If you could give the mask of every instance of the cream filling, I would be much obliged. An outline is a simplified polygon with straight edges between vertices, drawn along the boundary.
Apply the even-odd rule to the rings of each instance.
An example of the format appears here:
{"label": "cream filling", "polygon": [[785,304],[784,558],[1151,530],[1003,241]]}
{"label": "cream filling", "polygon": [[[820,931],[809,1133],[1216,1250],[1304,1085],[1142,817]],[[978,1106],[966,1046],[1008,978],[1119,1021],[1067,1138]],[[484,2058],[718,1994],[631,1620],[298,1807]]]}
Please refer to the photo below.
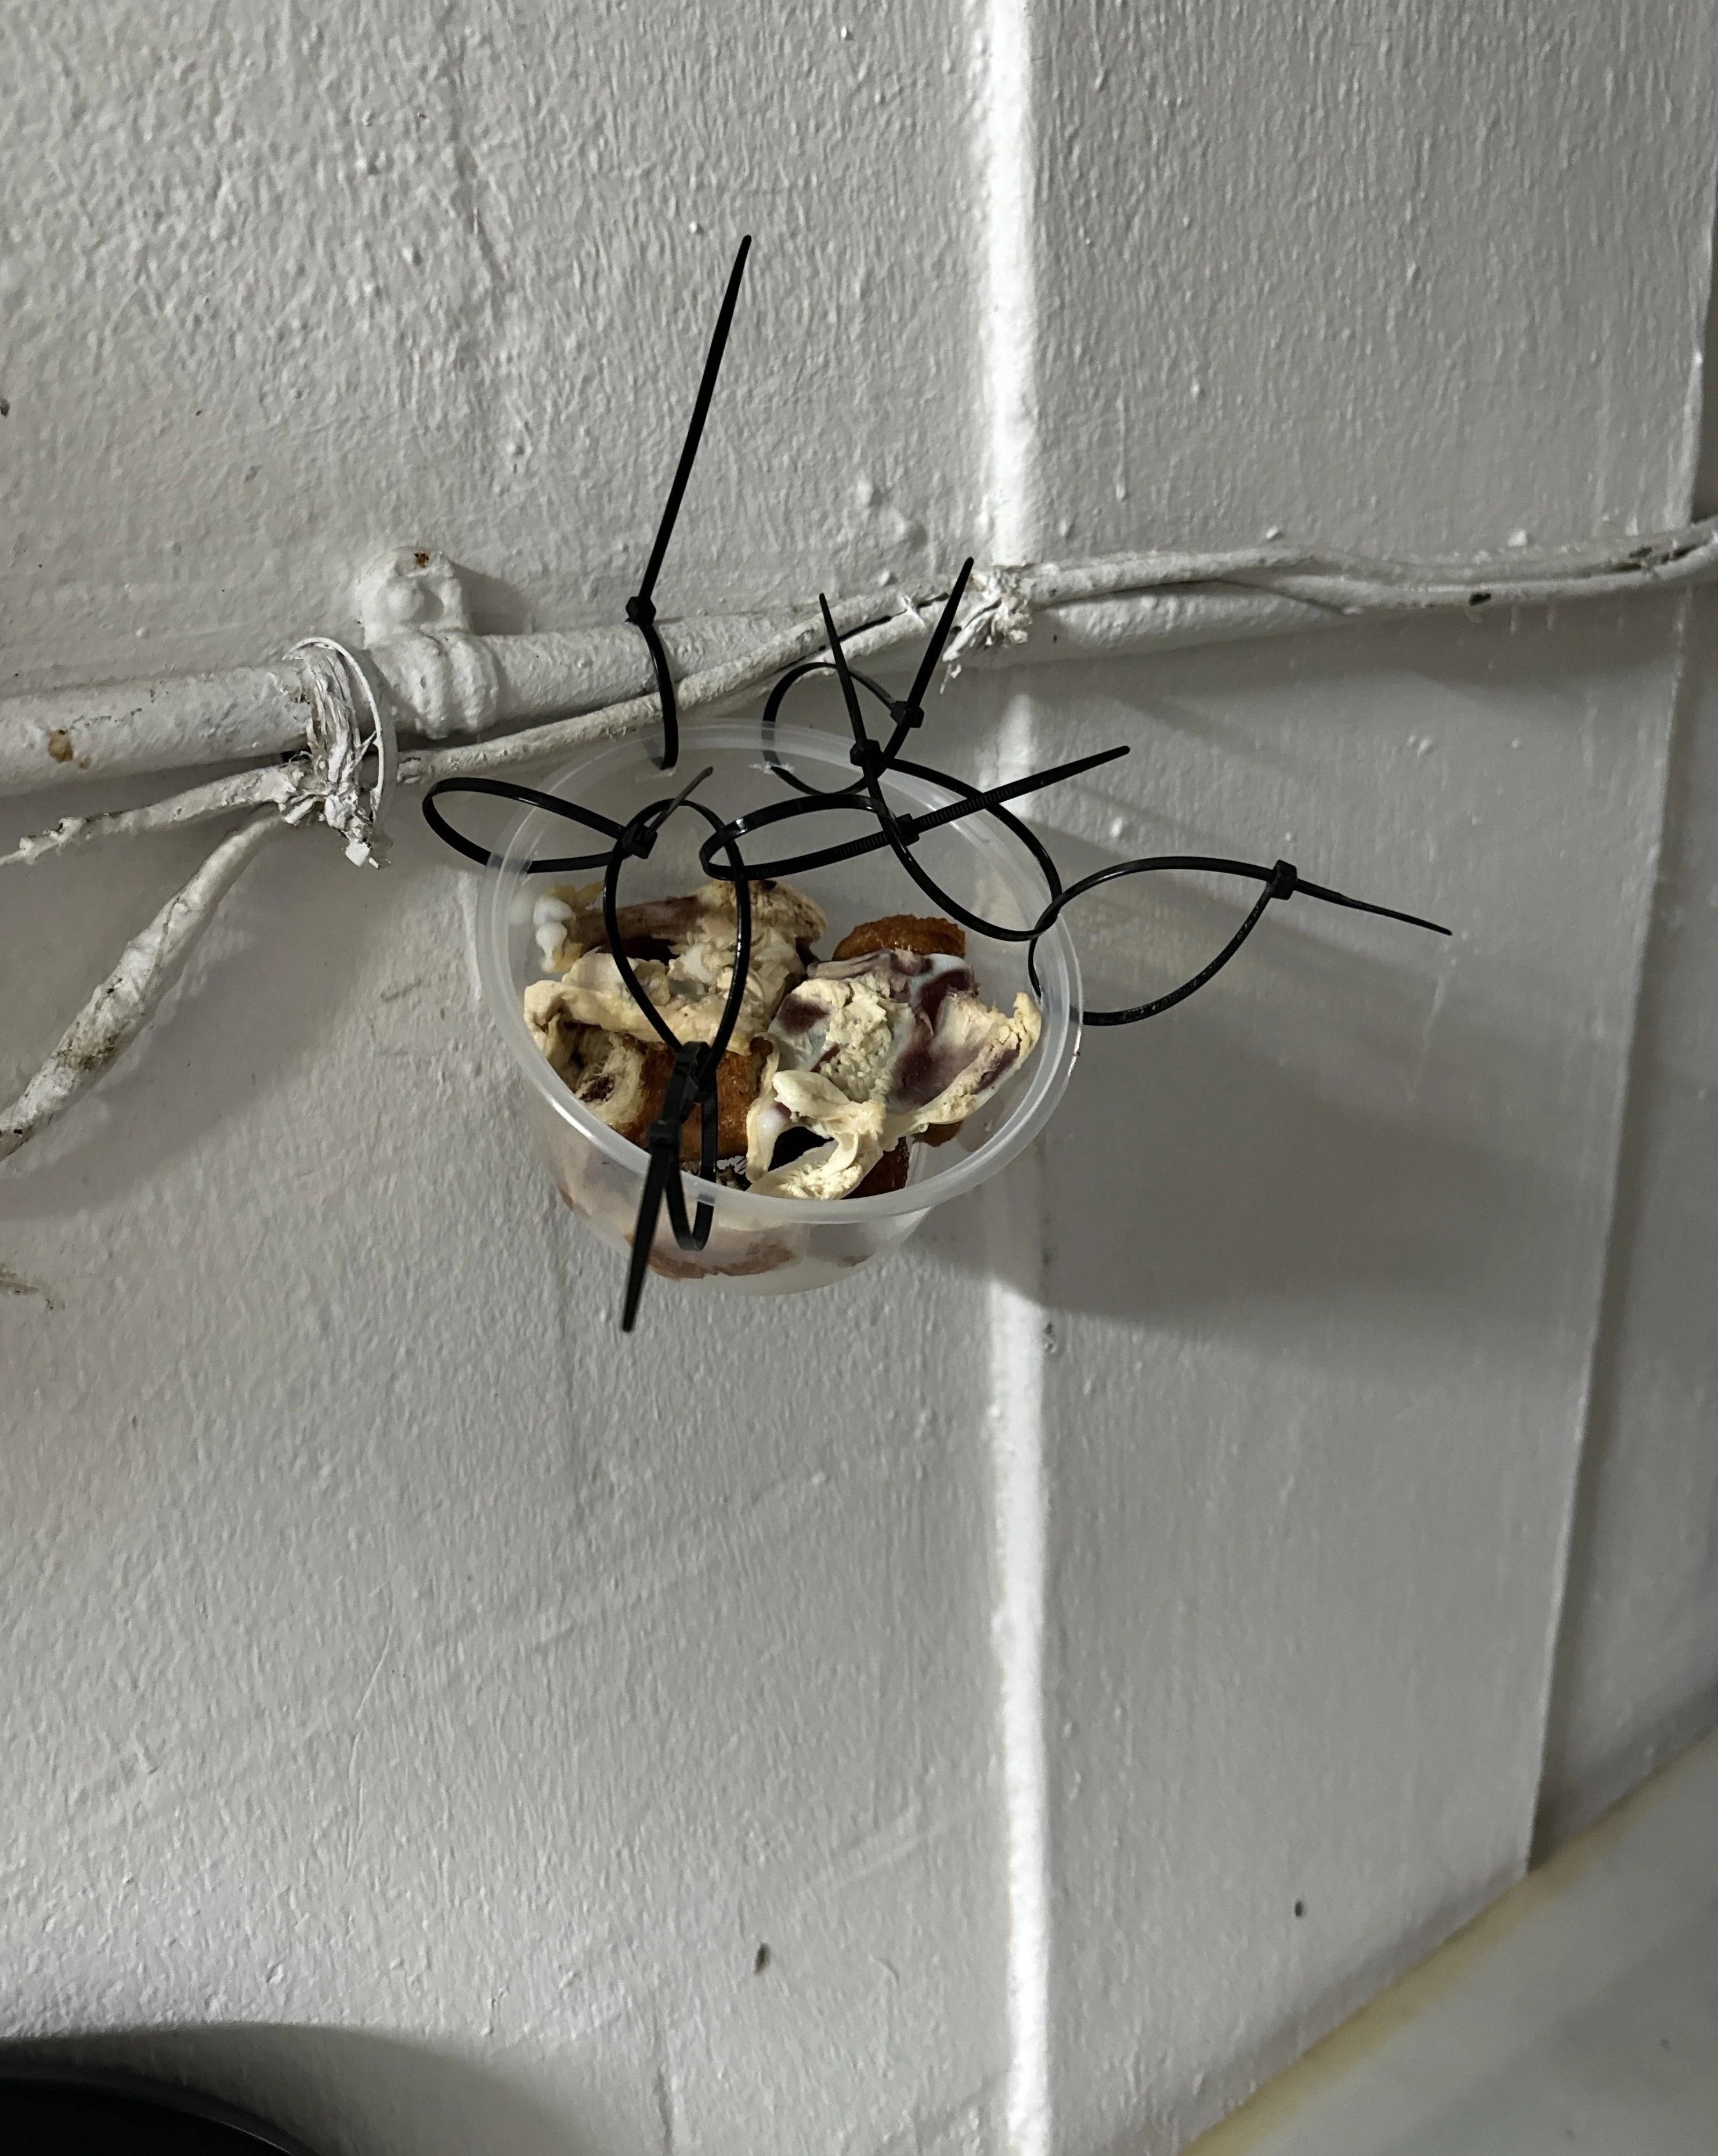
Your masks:
{"label": "cream filling", "polygon": [[[839,1199],[862,1182],[883,1154],[885,1113],[881,1100],[852,1101],[828,1079],[812,1072],[777,1070],[772,1080],[776,1101],[788,1111],[792,1124],[814,1128],[828,1141],[782,1168],[751,1173],[751,1153],[748,1151],[748,1178],[752,1190],[759,1194],[814,1199]],[[751,1134],[751,1119],[748,1116],[748,1139]]]}
{"label": "cream filling", "polygon": [[[734,970],[734,942],[731,933],[725,947],[713,939],[692,946],[668,961],[637,958],[630,963],[642,992],[680,1041],[708,1041],[715,1037],[723,1016]],[[577,958],[558,981],[533,984],[552,992],[554,1005],[571,1021],[626,1034],[650,1045],[660,1037],[633,996],[611,952],[589,949]],[[756,939],[732,1039],[741,1043],[764,1031],[787,988],[803,970],[796,945],[772,932]]]}
{"label": "cream filling", "polygon": [[[688,897],[644,902],[618,910],[617,924],[623,938],[647,937],[669,946],[670,958],[631,961],[641,991],[680,1040],[710,1040],[720,1026],[734,972],[736,927],[733,887],[713,881]],[[572,901],[588,899],[589,888],[567,895],[549,894],[534,905],[534,927],[546,967],[560,977],[526,992],[526,1019],[546,1043],[551,1014],[654,1045],[660,1038],[628,988],[610,951],[592,947],[605,936],[600,911],[572,911]],[[788,988],[805,973],[798,946],[813,942],[826,931],[825,916],[815,903],[788,886],[769,886],[751,891],[752,937],[746,985],[733,1037],[741,1043],[764,1031]]]}
{"label": "cream filling", "polygon": [[[772,1194],[840,1198],[858,1186],[885,1150],[938,1125],[958,1124],[983,1104],[1007,1074],[1033,1051],[1041,1034],[1041,1016],[1031,997],[1017,994],[1011,1014],[992,1009],[975,993],[963,961],[936,959],[902,966],[893,954],[880,954],[876,963],[818,968],[794,990],[771,1029],[772,1052],[747,1121],[747,1175],[752,1188]],[[795,1127],[808,1129],[827,1142],[777,1171],[768,1166],[781,1137]],[[913,1097],[927,1078],[946,1080],[929,1098]]]}

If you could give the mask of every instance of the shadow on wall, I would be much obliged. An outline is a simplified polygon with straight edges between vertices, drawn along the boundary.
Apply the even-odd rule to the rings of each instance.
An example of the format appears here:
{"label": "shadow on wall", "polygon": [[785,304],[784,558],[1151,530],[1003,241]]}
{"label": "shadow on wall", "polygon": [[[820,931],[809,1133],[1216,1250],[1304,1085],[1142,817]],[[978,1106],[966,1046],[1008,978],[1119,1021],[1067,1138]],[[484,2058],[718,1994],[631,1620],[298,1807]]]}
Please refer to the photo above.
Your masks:
{"label": "shadow on wall", "polygon": [[504,2152],[505,2156],[617,2156],[623,2143],[526,2093],[489,2059],[480,2061],[454,2051],[366,2031],[327,2027],[220,2025],[167,2026],[0,2046],[0,2065],[44,2069],[122,2069],[185,2087],[234,2105],[303,2140],[317,2156],[410,2156],[428,2148]]}
{"label": "shadow on wall", "polygon": [[[1654,752],[1648,683],[1659,685],[1674,615],[1648,602],[1631,614],[1521,615],[1504,634],[1420,624],[1065,669],[1047,726],[1063,756],[1126,740],[1151,752],[1045,798],[1043,831],[1068,880],[1137,855],[1210,850],[1267,861],[1280,850],[1344,890],[1447,920],[1453,942],[1299,901],[1274,909],[1233,965],[1183,1007],[1133,1029],[1089,1032],[1068,1094],[1045,1137],[1050,1241],[1041,1293],[1052,1308],[1147,1324],[1277,1302],[1323,1320],[1353,1298],[1410,1297],[1536,1354],[1584,1296],[1609,1199],[1600,1133],[1618,1064],[1613,978],[1629,954],[1591,897],[1598,866],[1626,890],[1641,811],[1627,789]],[[1135,1004],[1188,978],[1223,947],[1254,891],[1157,876],[1113,884],[1082,901],[1074,917],[1090,1005]],[[994,732],[995,711],[972,713],[976,732]]]}
{"label": "shadow on wall", "polygon": [[[1089,1032],[1069,1092],[1044,1141],[1053,1195],[1046,1280],[1016,1281],[1058,1309],[1123,1319],[1191,1315],[1242,1301],[1320,1302],[1348,1286],[1375,1296],[1403,1291],[1474,1303],[1516,1334],[1542,1327],[1553,1285],[1543,1277],[1548,1219],[1572,1250],[1604,1201],[1598,1182],[1538,1144],[1546,1099],[1587,1083],[1578,1046],[1474,1007],[1438,974],[1445,946],[1392,962],[1279,914],[1259,931],[1233,968],[1184,1008],[1135,1029]],[[1232,909],[1208,894],[1157,892],[1151,916],[1095,938],[1086,992],[1092,1002],[1138,1000],[1197,964],[1230,931]],[[1162,978],[1111,957],[1118,944],[1161,953]]]}
{"label": "shadow on wall", "polygon": [[[1541,1173],[1524,1163],[1496,1163],[1483,1150],[1326,1099],[1264,1057],[1230,1050],[1189,1028],[1152,1056],[1143,1085],[1136,1055],[1094,1053],[1049,1147],[1057,1216],[1047,1281],[1052,1307],[1121,1319],[1192,1315],[1248,1301],[1328,1302],[1333,1290],[1362,1286],[1373,1295],[1401,1290],[1466,1298],[1474,1289],[1477,1257],[1510,1242],[1512,1220],[1544,1204]],[[1507,1289],[1509,1267],[1500,1265],[1498,1284]]]}
{"label": "shadow on wall", "polygon": [[1718,1270],[1718,757],[1712,726],[1718,695],[1718,601],[1700,596],[1669,777],[1666,825],[1631,1064],[1600,1335],[1594,1368],[1546,1740],[1546,1767],[1534,1852],[1541,1859],[1585,1826],[1653,1768],[1718,1723],[1718,1458],[1707,1441],[1718,1385],[1718,1328],[1713,1322],[1713,1286]]}

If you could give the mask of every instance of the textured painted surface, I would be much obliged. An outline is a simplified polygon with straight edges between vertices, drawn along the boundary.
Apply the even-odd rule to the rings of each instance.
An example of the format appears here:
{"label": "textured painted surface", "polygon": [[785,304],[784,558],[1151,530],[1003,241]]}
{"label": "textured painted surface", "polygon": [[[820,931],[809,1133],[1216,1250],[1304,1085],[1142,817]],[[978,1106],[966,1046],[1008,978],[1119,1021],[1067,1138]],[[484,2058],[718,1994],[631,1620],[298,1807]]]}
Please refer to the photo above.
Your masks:
{"label": "textured painted surface", "polygon": [[[1475,11],[1387,0],[1301,0],[1293,8],[1190,10],[1170,0],[1044,12],[1039,28],[1040,381],[1044,516],[1094,552],[1145,530],[1239,543],[1279,526],[1287,536],[1384,551],[1469,552],[1525,531],[1543,544],[1650,526],[1685,509],[1700,417],[1699,348],[1706,304],[1714,18],[1703,6],[1667,13],[1647,0]],[[1117,352],[1131,355],[1125,391],[1112,372]]]}
{"label": "textured painted surface", "polygon": [[[1001,1930],[988,1722],[985,1475],[972,1414],[985,1373],[960,1241],[906,1256],[836,1305],[737,1306],[727,1331],[661,1296],[636,1347],[613,1332],[614,1261],[571,1229],[532,1157],[466,981],[456,871],[413,864],[361,882],[333,852],[310,870],[282,851],[250,880],[157,1053],[115,1080],[99,1121],[6,1194],[8,1262],[44,1291],[0,1303],[13,1417],[4,1509],[10,1816],[38,1824],[8,1851],[6,2022],[12,2033],[268,2022],[307,2033],[224,2055],[207,2035],[180,2049],[336,2147],[656,2149],[669,2131],[700,2148],[971,2143],[999,2067]],[[462,2137],[442,2117],[439,2055],[469,2055],[464,2103],[553,2092],[536,2138]],[[364,2031],[429,2052],[424,2080],[365,2071]]]}
{"label": "textured painted surface", "polygon": [[[1048,1144],[1049,1355],[1044,1440],[1051,1534],[1050,1948],[1047,1978],[1059,2146],[1100,2148],[1116,2113],[1165,2138],[1220,2116],[1255,2075],[1350,2007],[1405,1948],[1449,1931],[1524,1863],[1538,1781],[1554,1602],[1575,1477],[1675,678],[1674,613],[1643,609],[1603,622],[1520,624],[1511,638],[1440,634],[1167,660],[1145,687],[1095,673],[1057,713],[1082,745],[1131,723],[1149,754],[1080,804],[1092,857],[1233,844],[1452,921],[1447,948],[1289,908],[1209,996],[1165,1019],[1147,1040],[1094,1040]],[[1218,947],[1240,914],[1213,891],[1115,900],[1087,930],[1095,988],[1124,1001]],[[1557,801],[1558,855],[1537,843],[1547,798]],[[1119,1158],[1089,1135],[1105,1123],[1126,1132]]]}
{"label": "textured painted surface", "polygon": [[1572,1555],[1559,1669],[1546,1752],[1542,1833],[1551,1842],[1580,1828],[1653,1764],[1718,1719],[1718,1328],[1713,1308],[1718,1262],[1718,608],[1697,602],[1634,1058],[1602,1348],[1597,1363],[1580,1521]]}
{"label": "textured painted surface", "polygon": [[[1290,910],[1223,983],[1139,1041],[1095,1038],[1048,1145],[1044,1491],[1049,1527],[1043,2146],[1079,2152],[1176,2146],[1521,1869],[1531,1840],[1565,1543],[1570,1532],[1681,660],[1677,609],[1519,621],[1505,639],[1419,630],[1059,675],[1034,724],[1080,745],[1126,731],[1146,751],[1061,812],[1090,861],[1180,848],[1274,857],[1453,922],[1447,951]],[[1710,192],[1711,15],[1630,8],[1532,9],[1482,25],[1467,11],[1318,4],[1249,15],[1226,36],[1178,8],[1110,8],[1038,24],[1034,346],[1038,414],[1029,541],[1100,548],[1140,528],[1237,541],[1276,531],[1380,549],[1474,551],[1680,515],[1695,467]],[[1119,1000],[1215,950],[1233,906],[1123,886],[1087,931]],[[1095,388],[1116,349],[1136,355],[1126,396]],[[1090,1139],[1100,1122],[1127,1132],[1123,1163]],[[1628,327],[1636,306],[1657,325],[1644,351]],[[1595,1630],[1633,1630],[1614,1599]]]}
{"label": "textured painted surface", "polygon": [[1197,2156],[1603,2156],[1625,2148],[1634,2156],[1706,2156],[1718,2108],[1718,2055],[1710,2041],[1718,2005],[1718,1738],[1696,1747],[1539,1871],[1197,2145]]}
{"label": "textured painted surface", "polygon": [[[1133,739],[1126,773],[1045,807],[1072,866],[1150,844],[1223,844],[1452,917],[1451,949],[1291,908],[1213,995],[1143,1038],[1095,1037],[1044,1158],[838,1296],[711,1313],[663,1296],[633,1349],[608,1330],[613,1264],[556,1215],[466,982],[459,875],[410,833],[385,879],[296,841],[260,865],[142,1058],[0,1185],[7,1432],[0,1599],[10,1753],[4,2029],[166,2060],[352,2152],[893,2149],[1110,2153],[1175,2146],[1515,1871],[1531,1830],[1644,950],[1676,1009],[1703,943],[1648,942],[1685,618],[1658,602],[1612,613],[1389,632],[972,682],[944,715],[974,767],[1066,740]],[[612,619],[638,557],[732,234],[757,232],[757,275],[662,600],[704,608],[922,567],[993,530],[1008,551],[1294,532],[1383,552],[1674,522],[1686,509],[1717,120],[1711,11],[1535,5],[1484,24],[1454,8],[813,11],[791,50],[767,11],[407,9],[377,0],[340,18],[206,7],[6,20],[5,625],[6,686],[253,660],[290,634],[342,628],[350,576],[381,543],[427,542],[483,570],[489,623]],[[0,1075],[21,1076],[190,856],[169,839],[8,884]],[[1211,901],[1187,894],[1124,896],[1088,926],[1100,990],[1209,937]],[[1595,1741],[1623,1726],[1677,1609],[1594,1593]],[[1646,1148],[1668,1204],[1708,1048],[1658,1019],[1692,1060]],[[1659,1533],[1622,1446],[1613,1568]],[[1700,1420],[1692,1381],[1640,1456],[1686,1460]],[[1705,874],[1694,808],[1670,828],[1691,891]],[[1639,1263],[1628,1338],[1669,1324]]]}
{"label": "textured painted surface", "polygon": [[808,13],[787,43],[772,13],[608,5],[252,9],[212,0],[153,10],[108,0],[63,19],[11,9],[0,34],[8,151],[3,222],[8,521],[0,680],[8,687],[254,660],[292,634],[339,629],[355,568],[382,547],[432,537],[493,578],[500,627],[615,619],[644,560],[684,424],[710,313],[741,230],[759,240],[722,395],[659,603],[774,598],[957,554],[972,519],[972,287],[965,250],[968,72],[959,10],[900,5]]}
{"label": "textured painted surface", "polygon": [[[7,1187],[5,1263],[35,1291],[0,1296],[8,1398],[6,1627],[12,1819],[39,1823],[7,1853],[8,2032],[166,2029],[153,2053],[238,2089],[331,2148],[393,2151],[982,2147],[1002,2066],[1003,1942],[991,1734],[982,1260],[931,1245],[832,1307],[741,1306],[728,1336],[663,1296],[652,1357],[613,1332],[613,1265],[561,1219],[511,1112],[466,983],[458,874],[415,844],[369,882],[313,847],[249,881],[160,1040],[58,1154]],[[946,557],[972,521],[964,23],[937,8],[808,17],[790,54],[762,26],[676,9],[370,7],[351,11],[109,8],[61,24],[9,13],[0,40],[7,157],[5,685],[256,659],[290,634],[345,625],[351,575],[380,544],[433,538],[497,580],[478,596],[499,625],[613,617],[642,559],[735,235],[758,235],[747,305],[660,598],[711,608]],[[8,1077],[50,1040],[121,933],[184,867],[175,844],[9,891],[6,1010]]]}

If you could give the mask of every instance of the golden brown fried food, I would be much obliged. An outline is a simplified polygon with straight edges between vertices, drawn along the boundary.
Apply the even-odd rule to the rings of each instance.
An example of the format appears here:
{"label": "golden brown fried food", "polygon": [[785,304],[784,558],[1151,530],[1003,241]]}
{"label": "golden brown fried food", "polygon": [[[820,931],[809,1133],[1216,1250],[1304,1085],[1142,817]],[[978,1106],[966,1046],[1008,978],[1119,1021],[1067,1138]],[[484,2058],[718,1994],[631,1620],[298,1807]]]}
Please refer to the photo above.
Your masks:
{"label": "golden brown fried food", "polygon": [[910,1160],[910,1141],[904,1138],[884,1153],[859,1184],[848,1194],[851,1198],[863,1198],[886,1194],[903,1188],[906,1183]]}
{"label": "golden brown fried food", "polygon": [[859,924],[838,942],[833,957],[838,961],[889,950],[963,957],[966,954],[966,932],[956,924],[936,916],[893,916]]}
{"label": "golden brown fried food", "polygon": [[[746,1150],[746,1116],[757,1091],[770,1043],[760,1037],[744,1049],[724,1055],[717,1072],[717,1158],[727,1158]],[[639,1110],[623,1125],[615,1125],[620,1135],[641,1147],[648,1142],[649,1125],[662,1111],[674,1059],[664,1045],[656,1045],[644,1050],[644,1068]],[[681,1159],[695,1168],[701,1156],[702,1111],[695,1108],[681,1129]]]}

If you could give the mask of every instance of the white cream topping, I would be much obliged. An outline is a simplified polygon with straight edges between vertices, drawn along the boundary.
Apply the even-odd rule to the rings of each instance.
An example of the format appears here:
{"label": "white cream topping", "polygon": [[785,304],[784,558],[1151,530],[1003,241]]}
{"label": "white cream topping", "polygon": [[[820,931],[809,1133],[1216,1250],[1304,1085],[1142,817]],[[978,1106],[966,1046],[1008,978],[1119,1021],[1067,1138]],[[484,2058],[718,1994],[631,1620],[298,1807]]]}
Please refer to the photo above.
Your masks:
{"label": "white cream topping", "polygon": [[[653,901],[618,910],[617,924],[624,940],[647,939],[669,946],[669,958],[638,957],[630,962],[641,990],[681,1041],[711,1040],[720,1026],[733,975],[736,935],[734,890],[730,885],[712,882],[687,898]],[[751,891],[752,937],[746,985],[733,1039],[743,1043],[764,1031],[787,988],[805,972],[798,946],[824,933],[825,917],[813,902],[786,886]],[[659,1037],[631,993],[609,949],[587,947],[607,938],[600,911],[587,911],[572,918],[572,927],[546,919],[538,927],[539,941],[557,930],[563,940],[556,952],[566,958],[553,1004],[568,1020],[654,1043]]]}
{"label": "white cream topping", "polygon": [[[845,1195],[890,1145],[937,1125],[956,1124],[982,1104],[1006,1074],[1032,1051],[1042,1029],[1038,1008],[1025,993],[1016,996],[1012,1014],[993,1009],[979,997],[964,959],[907,952],[880,952],[816,966],[783,1001],[770,1029],[773,1053],[748,1122],[748,1175],[754,1188],[797,1195]],[[779,1139],[794,1127],[808,1129],[831,1142],[775,1172],[767,1168]],[[847,1111],[858,1106],[875,1113],[861,1142],[844,1142],[859,1127]]]}
{"label": "white cream topping", "polygon": [[829,1079],[812,1072],[778,1070],[772,1080],[777,1101],[787,1110],[795,1124],[816,1130],[830,1142],[800,1156],[785,1168],[751,1176],[748,1160],[748,1178],[752,1190],[761,1194],[818,1199],[841,1199],[864,1180],[885,1150],[883,1136],[885,1111],[881,1100],[852,1101]]}

